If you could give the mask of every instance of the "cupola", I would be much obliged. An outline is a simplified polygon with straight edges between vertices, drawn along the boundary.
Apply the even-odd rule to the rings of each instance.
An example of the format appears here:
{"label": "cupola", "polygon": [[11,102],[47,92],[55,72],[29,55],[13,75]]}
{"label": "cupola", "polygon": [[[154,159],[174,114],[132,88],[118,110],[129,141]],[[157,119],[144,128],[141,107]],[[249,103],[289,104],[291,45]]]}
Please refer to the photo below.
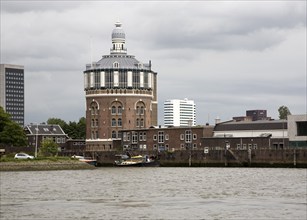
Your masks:
{"label": "cupola", "polygon": [[123,29],[122,30],[122,26],[121,22],[117,21],[115,24],[115,29],[113,29],[112,34],[112,48],[110,49],[110,53],[113,54],[127,54],[127,50],[125,47],[125,33]]}

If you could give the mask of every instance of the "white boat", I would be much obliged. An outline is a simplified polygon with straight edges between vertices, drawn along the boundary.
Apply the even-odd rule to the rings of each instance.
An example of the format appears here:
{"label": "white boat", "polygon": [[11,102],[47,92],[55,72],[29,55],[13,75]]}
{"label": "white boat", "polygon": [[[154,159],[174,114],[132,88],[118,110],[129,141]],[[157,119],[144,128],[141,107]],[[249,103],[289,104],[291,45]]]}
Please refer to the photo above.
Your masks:
{"label": "white boat", "polygon": [[91,165],[96,166],[97,164],[97,160],[90,158],[89,158],[82,156],[73,155],[72,158],[78,159],[79,161],[87,163]]}

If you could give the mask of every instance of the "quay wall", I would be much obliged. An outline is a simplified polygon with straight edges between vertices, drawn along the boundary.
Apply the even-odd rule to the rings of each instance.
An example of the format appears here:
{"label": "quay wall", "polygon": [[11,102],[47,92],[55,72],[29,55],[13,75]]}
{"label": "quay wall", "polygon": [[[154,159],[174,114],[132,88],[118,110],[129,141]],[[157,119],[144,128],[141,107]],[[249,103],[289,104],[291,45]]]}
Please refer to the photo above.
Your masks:
{"label": "quay wall", "polygon": [[[288,167],[307,168],[307,149],[284,149],[280,150],[264,149],[259,149],[255,150],[210,150],[206,153],[202,150],[191,150],[168,152],[143,152],[145,151],[134,152],[135,155],[140,154],[155,155],[159,158],[160,166],[168,166],[172,167],[179,166],[189,166],[191,162],[191,166],[198,167]],[[99,166],[113,166],[115,160],[118,159],[115,155],[120,153],[113,151],[109,151],[105,152],[98,152],[96,158]],[[191,154],[191,160],[190,159]]]}

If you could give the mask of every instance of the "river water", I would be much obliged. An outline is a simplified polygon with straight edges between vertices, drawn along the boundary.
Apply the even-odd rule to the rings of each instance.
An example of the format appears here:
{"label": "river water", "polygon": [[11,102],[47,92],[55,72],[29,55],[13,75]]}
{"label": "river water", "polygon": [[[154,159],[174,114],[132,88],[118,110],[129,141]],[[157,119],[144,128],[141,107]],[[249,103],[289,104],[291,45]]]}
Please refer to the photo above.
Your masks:
{"label": "river water", "polygon": [[98,168],[94,170],[4,172],[0,172],[1,182],[0,219],[56,219],[60,220],[73,219],[235,219],[264,220],[268,219],[285,220],[307,220],[307,169],[255,168],[159,168],[137,167],[135,168]]}

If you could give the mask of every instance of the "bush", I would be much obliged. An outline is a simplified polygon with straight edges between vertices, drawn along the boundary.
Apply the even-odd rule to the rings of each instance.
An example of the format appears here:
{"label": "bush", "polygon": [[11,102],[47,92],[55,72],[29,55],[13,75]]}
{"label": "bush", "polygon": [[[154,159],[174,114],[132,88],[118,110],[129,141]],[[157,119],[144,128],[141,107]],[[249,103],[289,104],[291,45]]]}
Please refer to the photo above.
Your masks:
{"label": "bush", "polygon": [[53,156],[57,156],[58,152],[58,146],[53,140],[49,139],[45,139],[42,143],[42,144],[39,150],[39,156],[46,157]]}

